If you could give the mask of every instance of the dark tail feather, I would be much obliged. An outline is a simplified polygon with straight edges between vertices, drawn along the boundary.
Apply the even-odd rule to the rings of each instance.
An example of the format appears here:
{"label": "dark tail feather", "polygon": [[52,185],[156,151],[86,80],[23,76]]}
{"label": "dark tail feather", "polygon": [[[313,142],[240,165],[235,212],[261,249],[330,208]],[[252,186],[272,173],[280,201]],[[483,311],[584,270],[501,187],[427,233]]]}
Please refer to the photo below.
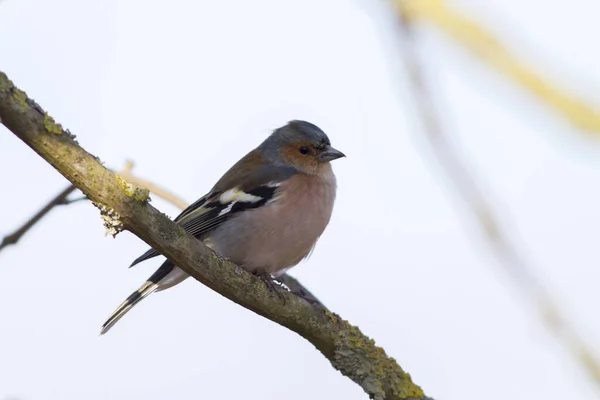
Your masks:
{"label": "dark tail feather", "polygon": [[159,255],[161,254],[151,248],[139,257],[133,261],[131,265],[128,267],[130,268],[134,266],[143,261],[150,259]]}
{"label": "dark tail feather", "polygon": [[102,335],[106,333],[113,326],[133,307],[139,302],[157,289],[158,285],[152,283],[148,281],[143,285],[138,290],[134,292],[116,309],[102,326],[100,334]]}
{"label": "dark tail feather", "polygon": [[102,326],[100,334],[102,335],[109,331],[119,320],[139,302],[159,288],[159,282],[167,276],[174,269],[174,265],[167,261],[136,291],[134,292],[116,309]]}

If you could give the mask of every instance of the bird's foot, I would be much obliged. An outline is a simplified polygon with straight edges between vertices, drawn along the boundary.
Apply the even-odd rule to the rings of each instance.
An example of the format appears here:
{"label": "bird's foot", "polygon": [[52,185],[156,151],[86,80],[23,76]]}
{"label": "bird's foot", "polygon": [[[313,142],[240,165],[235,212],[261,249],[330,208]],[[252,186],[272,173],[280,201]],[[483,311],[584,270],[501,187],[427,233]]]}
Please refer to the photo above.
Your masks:
{"label": "bird's foot", "polygon": [[275,294],[282,300],[285,306],[286,301],[282,291],[288,291],[283,285],[283,283],[278,280],[268,273],[256,270],[252,272],[252,273],[264,282],[267,289],[271,295]]}

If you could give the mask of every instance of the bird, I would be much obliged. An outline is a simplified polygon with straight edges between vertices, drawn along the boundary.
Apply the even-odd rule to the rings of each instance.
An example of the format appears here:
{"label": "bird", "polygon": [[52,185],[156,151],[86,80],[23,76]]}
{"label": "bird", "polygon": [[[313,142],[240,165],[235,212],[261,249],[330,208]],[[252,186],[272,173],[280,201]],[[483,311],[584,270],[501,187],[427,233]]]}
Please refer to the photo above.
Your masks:
{"label": "bird", "polygon": [[[190,205],[174,219],[183,229],[200,240],[220,256],[229,260],[244,269],[270,282],[311,255],[318,240],[330,222],[337,191],[336,177],[330,162],[347,156],[332,146],[328,136],[317,126],[304,120],[292,120],[275,130],[259,145],[234,164],[217,182],[208,193]],[[131,309],[150,294],[170,288],[190,277],[167,258],[138,290],[134,292],[115,310],[101,327],[101,335],[105,334]],[[152,248],[133,261],[131,267],[161,254]]]}

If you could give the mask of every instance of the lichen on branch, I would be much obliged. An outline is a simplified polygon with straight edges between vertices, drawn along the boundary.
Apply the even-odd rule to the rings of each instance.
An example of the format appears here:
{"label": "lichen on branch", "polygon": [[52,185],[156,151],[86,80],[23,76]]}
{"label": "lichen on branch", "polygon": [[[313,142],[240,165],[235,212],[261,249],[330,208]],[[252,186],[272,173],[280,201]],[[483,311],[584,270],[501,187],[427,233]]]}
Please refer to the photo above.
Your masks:
{"label": "lichen on branch", "polygon": [[144,202],[149,201],[150,197],[149,195],[150,193],[148,189],[139,188],[133,184],[128,182],[122,177],[120,175],[116,175],[117,181],[119,185],[125,194],[127,196],[135,200],[140,202]]}
{"label": "lichen on branch", "polygon": [[119,213],[107,206],[93,202],[92,202],[100,211],[102,221],[105,228],[105,236],[111,235],[114,239],[119,232],[123,231],[124,227],[120,217]]}

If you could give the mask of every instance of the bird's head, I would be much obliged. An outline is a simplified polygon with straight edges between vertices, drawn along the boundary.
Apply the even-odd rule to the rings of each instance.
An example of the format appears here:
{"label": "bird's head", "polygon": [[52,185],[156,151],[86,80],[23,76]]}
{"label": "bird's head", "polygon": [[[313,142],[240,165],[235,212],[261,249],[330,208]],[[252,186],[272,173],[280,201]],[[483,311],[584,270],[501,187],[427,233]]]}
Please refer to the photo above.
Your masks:
{"label": "bird's head", "polygon": [[324,168],[329,168],[329,162],[345,156],[342,152],[332,147],[329,138],[320,128],[313,124],[305,121],[293,120],[284,126],[275,130],[271,135],[261,146],[265,152],[272,161],[278,164],[291,166],[302,172],[310,174],[317,174]]}

